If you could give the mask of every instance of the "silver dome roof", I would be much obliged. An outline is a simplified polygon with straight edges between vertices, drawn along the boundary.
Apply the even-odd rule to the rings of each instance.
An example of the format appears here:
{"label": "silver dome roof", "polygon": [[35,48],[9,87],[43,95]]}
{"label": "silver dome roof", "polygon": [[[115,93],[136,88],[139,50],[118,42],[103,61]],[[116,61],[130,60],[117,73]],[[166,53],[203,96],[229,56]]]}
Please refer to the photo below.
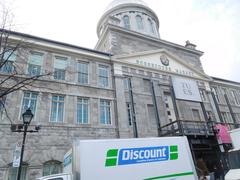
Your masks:
{"label": "silver dome roof", "polygon": [[125,4],[137,4],[148,7],[148,5],[144,2],[141,0],[115,0],[113,1],[109,4],[105,10],[105,12],[109,11],[109,10],[114,8],[120,5]]}

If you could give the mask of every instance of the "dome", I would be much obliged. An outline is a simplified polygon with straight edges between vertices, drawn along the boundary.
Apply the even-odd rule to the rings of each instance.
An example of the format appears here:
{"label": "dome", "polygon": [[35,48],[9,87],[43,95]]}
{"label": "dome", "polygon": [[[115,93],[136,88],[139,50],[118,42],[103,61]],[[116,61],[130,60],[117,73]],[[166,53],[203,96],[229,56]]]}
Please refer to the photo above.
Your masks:
{"label": "dome", "polygon": [[109,11],[109,10],[114,8],[120,5],[125,4],[136,4],[148,7],[148,5],[144,2],[141,0],[115,0],[113,1],[109,4],[105,10],[105,12]]}
{"label": "dome", "polygon": [[100,37],[108,25],[109,24],[120,27],[130,32],[135,32],[147,35],[152,37],[159,38],[160,38],[159,31],[159,21],[157,16],[153,10],[142,0],[113,0],[107,7],[104,12],[98,23],[97,28],[97,33],[98,37]]}

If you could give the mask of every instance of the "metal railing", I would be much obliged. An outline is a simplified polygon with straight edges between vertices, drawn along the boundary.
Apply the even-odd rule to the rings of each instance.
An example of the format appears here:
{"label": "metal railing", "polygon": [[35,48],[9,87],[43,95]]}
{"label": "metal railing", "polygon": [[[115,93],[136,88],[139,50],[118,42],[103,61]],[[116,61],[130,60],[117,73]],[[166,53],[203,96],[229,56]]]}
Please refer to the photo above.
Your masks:
{"label": "metal railing", "polygon": [[[228,127],[229,130],[231,130],[236,128],[236,124],[232,123],[222,123],[216,122],[210,121],[212,122],[201,121],[183,120],[177,120],[173,122],[172,122],[161,127],[161,135],[163,136],[167,136],[186,135],[199,135],[210,136],[214,135],[214,130],[213,126],[217,124],[222,124]],[[237,125],[239,125],[238,123]]]}

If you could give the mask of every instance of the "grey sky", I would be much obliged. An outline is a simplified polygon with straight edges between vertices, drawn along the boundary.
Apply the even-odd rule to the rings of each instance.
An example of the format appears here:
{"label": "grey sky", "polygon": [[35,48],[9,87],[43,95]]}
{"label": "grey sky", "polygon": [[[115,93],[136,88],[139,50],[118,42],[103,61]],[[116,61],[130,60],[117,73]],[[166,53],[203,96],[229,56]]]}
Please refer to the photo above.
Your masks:
{"label": "grey sky", "polygon": [[[209,75],[232,80],[240,81],[240,77],[238,72],[240,69],[240,53],[238,49],[240,49],[240,0],[161,0],[144,0],[151,7],[159,17],[160,25],[160,32],[161,38],[178,44],[184,45],[186,40],[196,44],[198,50],[205,52],[201,59],[205,72]],[[94,48],[97,41],[96,29],[97,23],[103,13],[104,10],[112,0],[89,0],[85,1],[81,0],[0,0],[0,2],[4,2],[8,5],[15,16],[14,21],[15,26],[14,30],[42,37],[90,48]]]}

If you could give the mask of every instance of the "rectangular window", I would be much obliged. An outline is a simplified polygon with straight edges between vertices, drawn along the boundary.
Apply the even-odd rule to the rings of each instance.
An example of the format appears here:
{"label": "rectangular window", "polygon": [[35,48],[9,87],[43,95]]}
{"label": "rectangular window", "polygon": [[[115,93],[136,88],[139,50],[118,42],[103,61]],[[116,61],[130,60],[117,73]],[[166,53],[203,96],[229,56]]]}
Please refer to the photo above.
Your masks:
{"label": "rectangular window", "polygon": [[65,80],[65,70],[60,69],[56,69],[55,67],[54,74],[54,79],[59,80]]}
{"label": "rectangular window", "polygon": [[14,48],[8,47],[7,49],[6,47],[4,54],[3,59],[9,61],[15,61],[16,59],[16,52],[12,52],[14,51]]}
{"label": "rectangular window", "polygon": [[123,79],[124,87],[125,90],[129,90],[129,79],[127,77]]}
{"label": "rectangular window", "polygon": [[108,66],[100,65],[99,64],[98,70],[99,82],[99,86],[102,87],[108,87],[109,85],[109,68]]}
{"label": "rectangular window", "polygon": [[167,111],[167,113],[170,117],[171,116],[171,112],[169,111]]}
{"label": "rectangular window", "polygon": [[28,74],[32,76],[36,76],[41,74],[41,70],[43,59],[43,54],[41,53],[35,52],[31,52],[31,53],[28,63]]}
{"label": "rectangular window", "polygon": [[103,124],[111,124],[111,116],[110,105],[110,101],[106,100],[100,100],[100,123]]}
{"label": "rectangular window", "polygon": [[0,119],[2,119],[4,111],[5,111],[5,107],[4,109],[5,106],[6,96],[4,96],[0,98]]}
{"label": "rectangular window", "polygon": [[82,124],[86,124],[90,121],[88,121],[89,117],[88,118],[89,114],[89,99],[83,98],[78,98],[77,103],[77,123]]}
{"label": "rectangular window", "polygon": [[210,121],[214,121],[215,120],[214,113],[213,115],[212,111],[206,111],[208,120]]}
{"label": "rectangular window", "polygon": [[168,92],[164,92],[164,99],[166,110],[167,120],[168,118],[169,122],[175,121],[176,119],[174,107],[173,100],[170,93]]}
{"label": "rectangular window", "polygon": [[[8,172],[8,178],[6,179],[11,180],[16,180],[17,178],[17,176],[18,168],[14,167],[9,167]],[[26,180],[27,178],[27,168],[29,168],[25,165],[23,165],[21,171],[20,180]]]}
{"label": "rectangular window", "polygon": [[222,88],[222,94],[225,95],[226,94],[227,96],[227,92],[226,88]]}
{"label": "rectangular window", "polygon": [[146,79],[143,79],[143,88],[144,92],[148,92],[148,94],[151,90],[151,85],[150,80]]}
{"label": "rectangular window", "polygon": [[221,112],[222,117],[225,123],[233,123],[231,115],[229,112]]}
{"label": "rectangular window", "polygon": [[41,66],[30,64],[28,66],[28,74],[32,76],[36,76],[41,74]]}
{"label": "rectangular window", "polygon": [[217,102],[219,103],[220,102],[219,97],[217,90],[217,88],[216,87],[212,87],[211,89],[215,97]]}
{"label": "rectangular window", "polygon": [[34,115],[36,110],[37,99],[38,93],[34,92],[27,91],[25,92],[24,93],[22,105],[22,113],[24,113],[29,107]]}
{"label": "rectangular window", "polygon": [[13,66],[15,59],[16,61],[16,52],[13,52],[13,48],[9,47],[5,48],[7,49],[1,51],[1,53],[5,54],[3,56],[3,58],[0,64],[1,68],[0,71],[4,73],[7,73],[8,74],[13,72],[14,70],[14,64]]}
{"label": "rectangular window", "polygon": [[13,63],[12,61],[9,61],[5,62],[2,66],[0,70],[1,72],[9,74],[13,72],[14,68]]}
{"label": "rectangular window", "polygon": [[201,121],[201,119],[200,114],[198,109],[192,109],[193,116],[193,120],[197,121]]}
{"label": "rectangular window", "polygon": [[239,99],[238,98],[238,94],[237,96],[236,91],[232,90],[231,93],[231,94],[234,104],[239,105],[240,105]]}
{"label": "rectangular window", "polygon": [[147,104],[148,118],[149,119],[152,126],[153,127],[157,127],[157,123],[156,119],[155,114],[154,106],[150,104]]}
{"label": "rectangular window", "polygon": [[227,112],[227,116],[230,123],[234,123],[233,122],[232,116],[230,112]]}
{"label": "rectangular window", "polygon": [[221,88],[221,93],[223,98],[223,102],[226,103],[228,103],[226,101],[225,94],[227,97],[227,89],[225,88]]}
{"label": "rectangular window", "polygon": [[81,84],[88,84],[88,77],[89,71],[89,67],[88,63],[82,62],[78,62],[77,69],[78,67],[78,82]]}
{"label": "rectangular window", "polygon": [[55,56],[54,63],[54,79],[59,80],[65,80],[65,76],[67,64],[67,58],[65,57]]}
{"label": "rectangular window", "polygon": [[201,90],[200,88],[199,93],[200,91],[200,95],[202,99],[202,101],[207,101],[207,97],[206,92],[205,90]]}
{"label": "rectangular window", "polygon": [[131,104],[129,103],[127,103],[127,110],[128,120],[130,127],[132,124],[132,117]]}
{"label": "rectangular window", "polygon": [[64,96],[54,95],[53,94],[52,99],[51,115],[50,121],[53,122],[63,122],[64,108]]}
{"label": "rectangular window", "polygon": [[235,113],[235,117],[237,121],[238,124],[240,124],[240,113]]}

